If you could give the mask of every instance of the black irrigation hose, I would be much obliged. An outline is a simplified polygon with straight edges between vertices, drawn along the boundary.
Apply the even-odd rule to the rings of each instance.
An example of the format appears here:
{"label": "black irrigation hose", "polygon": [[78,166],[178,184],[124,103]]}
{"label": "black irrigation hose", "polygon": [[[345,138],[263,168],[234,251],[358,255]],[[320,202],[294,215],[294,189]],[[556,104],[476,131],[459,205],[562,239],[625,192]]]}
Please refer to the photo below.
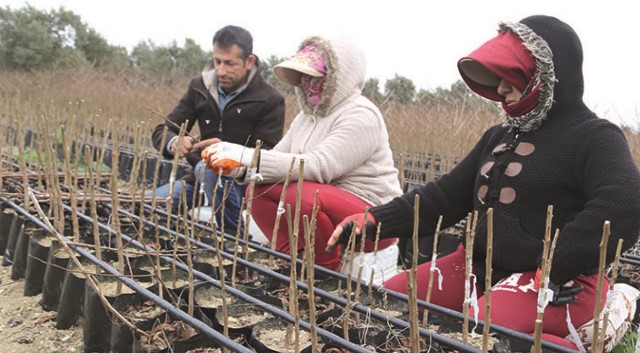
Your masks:
{"label": "black irrigation hose", "polygon": [[[499,326],[491,324],[491,327],[493,331],[528,342],[533,342],[531,336]],[[438,312],[459,319],[464,319],[461,313],[434,305],[420,300],[418,300],[418,305],[427,308],[431,311]],[[281,253],[272,251],[269,249],[250,242],[248,245],[255,249],[269,253],[276,256],[291,260],[288,255]],[[377,317],[378,312],[372,312],[371,316],[377,319],[385,321],[392,322],[396,325],[403,326],[407,325],[407,322],[397,319],[390,319],[383,316]],[[623,254],[621,258],[621,262],[627,262],[636,265],[640,265],[640,257],[628,254]],[[562,346],[543,342],[543,347],[551,349],[558,352],[575,352],[575,351]],[[320,272],[344,279],[348,279],[346,275],[316,266],[316,269]],[[324,292],[330,301],[347,303],[344,299],[337,297],[332,300],[333,295],[318,289],[316,290],[321,297]],[[258,267],[241,259],[239,259],[241,264],[249,268],[252,268],[258,272],[262,272],[263,267]],[[407,296],[403,294],[389,291],[383,288],[392,297],[403,300],[407,300]],[[267,274],[276,277],[281,277],[280,281],[288,282],[289,278],[278,273],[270,271],[273,274]],[[366,313],[370,310],[367,306],[365,309],[359,308],[357,304],[354,308],[360,312]],[[308,290],[305,284],[298,283],[298,287]],[[430,331],[422,329],[420,333],[431,335]],[[201,229],[208,229],[196,222],[193,223]],[[450,345],[460,344],[458,341],[452,341],[456,343],[445,342],[445,344]],[[199,244],[201,246],[215,250],[206,244]],[[236,237],[225,234],[225,237],[232,239]],[[226,257],[231,256],[223,252],[222,255]],[[477,323],[481,326],[483,325],[482,320]],[[468,349],[470,347],[464,346],[462,350]],[[160,209],[155,211],[162,214]],[[450,340],[443,336],[445,341]],[[202,275],[203,276],[212,280],[212,278]],[[358,282],[352,278],[351,281]],[[170,229],[165,231],[173,232]],[[380,289],[376,285],[374,288]],[[91,221],[91,218],[85,219]],[[245,241],[238,239],[243,243]],[[18,166],[12,163],[8,163],[13,165]],[[140,244],[136,246],[144,246]],[[184,266],[182,263],[178,265]],[[439,339],[434,340],[439,341]]]}
{"label": "black irrigation hose", "polygon": [[[187,323],[218,343],[227,348],[234,350],[234,352],[249,353],[253,353],[252,350],[239,344],[210,327],[204,323],[190,316],[170,303],[154,294],[131,279],[124,276],[107,263],[101,261],[85,250],[78,246],[71,243],[64,237],[64,241],[75,251],[107,272],[113,275],[119,280],[138,293],[151,300],[170,314],[179,319]],[[0,197],[1,200],[24,216],[31,222],[43,229],[49,231],[49,228],[43,223],[25,210],[6,198]]]}
{"label": "black irrigation hose", "polygon": [[[445,336],[435,334],[425,329],[420,329],[420,333],[426,337],[432,337],[436,341],[459,349],[464,352],[476,352],[473,348],[465,345],[458,341],[452,340]],[[376,319],[389,322],[401,327],[408,327],[408,323],[402,320],[393,318],[389,318],[376,311],[372,311],[367,307],[357,304],[353,306],[354,311],[370,315]],[[530,343],[534,341],[529,335],[493,324],[490,326],[493,331]],[[237,259],[242,265],[273,277],[285,282],[289,281],[288,277],[253,264],[241,259]],[[418,300],[418,305],[443,314],[448,315],[461,320],[463,317],[461,313]],[[543,348],[548,348],[560,353],[573,353],[577,351],[552,343],[542,342]],[[337,303],[346,304],[346,300],[316,288],[314,292],[320,296]],[[292,317],[288,316],[289,314],[276,308],[272,308],[264,307],[265,310],[277,315],[290,322],[294,322]],[[270,249],[249,242],[249,246],[255,249],[268,252],[274,255],[290,259],[288,255],[281,253],[275,252]],[[348,279],[345,275],[317,266],[318,271],[345,279]],[[382,288],[389,295],[398,299],[407,301],[407,296],[403,294],[387,290]],[[21,208],[2,196],[0,198],[5,200],[14,208],[19,209],[21,213],[31,219],[35,219]],[[253,302],[257,300],[240,291],[236,297],[245,297],[244,301]],[[216,280],[201,273],[193,271],[205,280],[216,285]],[[334,341],[333,334],[329,332],[323,335],[322,329],[318,328],[320,335],[328,338]],[[177,233],[162,226],[158,226],[163,230],[175,234],[183,239],[183,235]],[[145,246],[126,236],[124,236],[136,246],[141,247]],[[298,287],[308,291],[306,283],[298,282]],[[92,219],[78,212],[78,215],[86,221],[93,221]],[[195,243],[201,246],[214,251],[216,250],[210,246],[202,243]],[[100,223],[101,228],[113,233],[112,229]],[[233,256],[222,251],[221,255],[227,258],[233,258]],[[301,327],[308,329],[308,323],[300,321]],[[269,305],[263,302],[258,301],[257,306]],[[133,217],[138,218],[139,217],[122,210],[119,212],[124,212]],[[182,264],[177,264],[182,270],[186,269],[186,266]],[[171,262],[173,259],[163,258],[163,261]],[[194,221],[197,226],[207,228]],[[483,325],[482,320],[477,323]],[[225,234],[226,237],[235,237]],[[344,340],[340,337],[336,336],[340,340]],[[69,206],[64,207],[70,210]],[[147,220],[146,223],[153,223]],[[381,289],[376,286],[375,289]],[[169,302],[165,305],[171,305]],[[215,337],[210,337],[215,340]],[[281,315],[283,312],[285,316]]]}
{"label": "black irrigation hose", "polygon": [[622,254],[620,258],[620,262],[623,263],[634,264],[632,265],[640,266],[640,256],[632,254]]}
{"label": "black irrigation hose", "polygon": [[[357,303],[352,305],[352,310],[361,313],[369,315],[377,320],[389,322],[399,327],[408,328],[410,324],[405,321],[395,318],[390,318],[377,311],[373,310],[366,306]],[[435,341],[464,352],[471,352],[472,347],[460,342],[422,328],[420,328],[420,334],[425,337],[431,337]],[[533,344],[533,337],[527,334],[494,324],[490,324],[492,331]],[[237,261],[241,265],[284,282],[289,282],[289,277],[238,258]],[[460,320],[464,320],[464,315],[456,311],[441,307],[418,299],[418,304],[422,307],[427,308],[455,318]],[[345,306],[347,303],[346,299],[334,295],[318,288],[314,288],[314,293],[319,296],[341,305]],[[575,353],[575,350],[550,342],[542,342],[542,347],[561,353]],[[291,259],[288,255],[274,251],[250,242],[248,245],[254,249],[263,251],[284,258]],[[385,291],[386,294],[400,300],[408,301],[408,296],[404,294],[388,290],[382,287],[375,286],[374,289]],[[339,275],[345,279],[349,279],[344,275],[324,268],[319,266],[313,266],[326,274],[335,275]],[[157,225],[161,230],[177,236],[184,240],[183,235],[178,233],[163,226]],[[192,240],[194,244],[206,248],[215,252],[215,248],[206,244]],[[303,282],[297,282],[298,287],[308,292],[308,286]],[[139,219],[139,217],[126,211],[119,210],[130,217]],[[233,259],[233,255],[222,252],[221,255],[226,258]],[[478,326],[483,327],[484,323],[482,320],[478,320]],[[244,244],[244,240],[238,238],[238,240]],[[146,221],[148,224],[153,222]],[[196,221],[195,225],[199,225]]]}
{"label": "black irrigation hose", "polygon": [[[462,352],[479,352],[479,350],[447,337],[434,333],[425,329],[421,329],[421,334],[425,337],[430,337],[439,343],[445,344]],[[369,315],[378,320],[392,322],[403,328],[408,328],[409,324],[404,321],[398,319],[392,320],[389,317],[358,303],[351,305],[351,309],[357,312]],[[286,276],[263,267],[259,266],[240,258],[235,258],[238,264],[289,284],[290,278]],[[336,296],[318,288],[314,288],[314,293],[321,297],[343,306],[347,304],[346,299]],[[279,313],[275,313],[269,308],[264,309],[275,314],[293,323],[295,319],[288,312],[275,308]],[[148,220],[144,220],[148,224],[154,224],[161,230],[176,236],[183,240],[185,239],[183,235],[163,226],[155,224]],[[337,344],[342,346],[344,341],[352,345],[354,344],[346,340],[327,331],[326,333],[334,337],[327,337]],[[193,269],[193,273],[203,277],[201,278],[219,287],[220,282]],[[193,243],[201,247],[214,252],[216,251],[215,247],[195,240],[196,239],[188,239]],[[247,296],[252,300],[242,299],[254,303],[258,302],[271,307],[271,306],[241,292],[243,297]],[[306,283],[297,281],[297,287],[308,292],[309,289]],[[139,220],[138,216],[123,210],[119,210],[122,214]],[[226,252],[222,251],[221,256],[233,260],[234,256]],[[306,330],[310,329],[309,324],[301,320],[300,323]],[[188,269],[184,264],[176,263],[176,265],[182,269]],[[317,328],[319,334],[324,335],[320,330],[324,331],[323,329]],[[367,349],[362,352],[370,352]],[[134,240],[132,244],[137,245]],[[283,313],[287,317],[282,317]],[[339,344],[336,339],[341,341]],[[355,345],[361,349],[362,347]],[[350,349],[350,347],[342,347]]]}
{"label": "black irrigation hose", "polygon": [[[241,291],[229,286],[224,286],[228,292],[242,300],[257,306],[264,310],[273,314],[291,323],[295,323],[296,318],[292,316],[287,312],[283,310],[257,299]],[[330,340],[334,343],[353,352],[362,353],[370,353],[371,351],[366,349],[330,332],[320,328],[316,328],[319,335]],[[212,284],[219,288],[221,287],[220,282],[201,272],[192,269],[193,274],[200,279]],[[147,248],[142,244],[128,236],[123,234],[122,237],[131,244],[141,249],[152,250]],[[300,326],[307,330],[311,330],[311,325],[303,320],[299,320]],[[100,228],[109,232],[115,235],[115,231],[106,225],[99,223]],[[78,216],[85,221],[93,221],[91,218],[79,212]],[[182,263],[176,262],[175,265],[182,270],[188,270],[188,267]],[[159,258],[168,263],[173,263],[173,259],[163,256]],[[162,226],[158,225],[159,228],[165,231],[174,232]],[[220,254],[226,257],[231,255],[224,252]],[[137,218],[139,218],[131,213],[127,215]],[[468,350],[464,352],[478,352],[476,351]],[[183,236],[176,233],[179,237]],[[199,242],[200,245],[206,245]],[[64,207],[69,210],[68,206]],[[129,213],[122,210],[121,212]]]}
{"label": "black irrigation hose", "polygon": [[[431,312],[435,312],[460,320],[464,320],[464,315],[457,311],[446,308],[418,299],[417,302],[418,306],[425,308]],[[533,337],[527,334],[494,324],[490,324],[491,331],[529,343],[533,344]],[[290,256],[284,253],[278,252],[251,242],[246,245],[252,248],[286,260],[290,260]],[[350,280],[357,284],[357,279],[349,277],[341,273],[330,270],[320,266],[314,265],[314,270],[324,274],[337,277],[343,280]],[[547,348],[559,353],[575,353],[575,350],[550,342],[542,342],[543,348]],[[383,291],[391,297],[404,301],[408,301],[408,295],[397,292],[388,290],[383,287],[373,285],[371,290]],[[334,296],[317,288],[313,291],[320,296],[327,296],[327,299],[336,302],[346,302],[343,298],[332,299]],[[252,264],[247,264],[243,259],[239,259],[244,266],[249,267],[262,273],[262,268],[257,268]],[[203,230],[213,230],[197,222],[192,222],[195,226]],[[162,226],[158,226],[163,230],[179,236],[176,232],[167,229]],[[235,240],[234,236],[223,234],[228,240]],[[484,327],[484,321],[478,319],[478,327]],[[162,215],[167,216],[168,214],[161,210],[155,210]],[[209,248],[211,247],[206,244],[197,243],[198,245]],[[308,290],[307,286],[304,283],[298,286]],[[245,245],[244,239],[237,239],[241,244]],[[274,277],[281,277],[281,274],[275,273]],[[138,217],[127,212],[128,216]],[[298,259],[298,263],[302,265],[302,260]],[[223,251],[222,256],[228,257]],[[285,275],[285,281],[290,280]],[[363,285],[368,288],[368,284]],[[365,311],[370,310],[366,307]],[[374,314],[371,316],[377,318]],[[420,332],[424,335],[426,333]]]}

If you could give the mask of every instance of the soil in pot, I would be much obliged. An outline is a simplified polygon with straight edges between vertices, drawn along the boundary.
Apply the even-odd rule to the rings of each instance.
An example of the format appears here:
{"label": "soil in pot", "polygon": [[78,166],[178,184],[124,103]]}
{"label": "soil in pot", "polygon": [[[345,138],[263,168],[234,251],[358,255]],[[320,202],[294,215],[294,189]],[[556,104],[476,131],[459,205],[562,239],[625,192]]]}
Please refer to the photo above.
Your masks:
{"label": "soil in pot", "polygon": [[[117,297],[114,301],[113,307],[130,323],[134,325],[139,329],[145,331],[151,330],[155,324],[159,324],[164,322],[166,311],[150,300],[137,293],[129,295],[122,295]],[[134,334],[131,327],[115,318],[111,326],[111,353],[126,353],[131,352]]]}
{"label": "soil in pot", "polygon": [[[236,337],[242,335],[249,338],[252,327],[259,322],[272,319],[272,316],[257,306],[247,303],[239,301],[226,307],[226,319],[229,335]],[[215,319],[213,322],[213,327],[219,331],[224,332],[225,318],[225,312],[223,307],[219,305],[216,309]]]}
{"label": "soil in pot", "polygon": [[[381,330],[374,338],[375,346],[377,347],[376,352],[385,353],[393,353],[412,352],[411,347],[412,343],[410,338],[406,335],[408,328],[404,331]],[[426,338],[421,336],[419,344],[419,353],[443,353],[444,351],[438,343],[429,338]]]}
{"label": "soil in pot", "polygon": [[[223,306],[222,293],[221,289],[208,282],[203,282],[202,284],[194,288],[195,293],[194,296],[194,300],[196,305],[207,318],[213,323],[215,319],[217,308]],[[234,304],[237,300],[237,298],[226,293],[225,298],[226,305]]]}
{"label": "soil in pot", "polygon": [[140,336],[136,335],[133,340],[132,349],[132,353],[154,353],[175,352],[175,346],[176,342],[183,342],[197,335],[198,333],[193,327],[182,321],[175,321],[171,322],[167,321],[154,326],[151,330]]}
{"label": "soil in pot", "polygon": [[[112,315],[106,308],[102,298],[98,293],[100,293],[112,306],[117,302],[130,302],[134,300],[129,297],[136,297],[139,295],[132,289],[113,276],[97,276],[98,282],[99,292],[98,292],[86,281],[83,316],[83,336],[85,351],[92,352],[107,352],[114,351],[114,346],[118,352],[129,352],[132,342],[132,334],[126,335],[127,331],[120,332],[113,336],[113,326],[118,324],[118,320],[113,320]],[[156,317],[161,314],[149,307],[144,307],[145,311],[143,315],[155,315]],[[144,287],[149,287],[153,285],[152,281],[143,282],[137,281]],[[110,337],[115,337],[116,341],[112,342]],[[148,280],[151,277],[142,277]],[[117,324],[112,326],[112,321]],[[105,333],[111,332],[111,335]]]}
{"label": "soil in pot", "polygon": [[357,313],[350,313],[349,325],[345,338],[344,325],[345,312],[343,307],[334,307],[318,313],[316,321],[318,326],[338,336],[346,339],[355,344],[365,346],[374,344],[374,338],[379,331],[381,326],[379,322],[374,322],[367,320],[364,316]]}
{"label": "soil in pot", "polygon": [[401,299],[391,296],[389,296],[387,292],[382,290],[374,290],[369,292],[367,288],[363,288],[362,292],[360,293],[359,300],[362,304],[382,313],[389,317],[404,318],[409,315],[409,310],[408,303]]}
{"label": "soil in pot", "polygon": [[[272,291],[268,291],[265,295],[278,299],[276,300],[280,303],[282,307],[288,308],[290,304],[290,300],[289,293],[290,289],[285,287]],[[307,318],[310,307],[310,302],[308,297],[308,293],[299,293],[296,299],[296,304],[301,318]],[[316,295],[314,305],[316,312],[321,312],[327,309],[327,304],[322,302]]]}
{"label": "soil in pot", "polygon": [[[240,244],[236,245],[235,241],[231,240],[227,240],[224,244],[225,251],[231,254],[235,254],[244,260],[245,259],[253,264],[272,269],[277,269],[282,267],[282,265],[273,260],[274,266],[269,266],[268,262],[269,256],[266,252],[257,250],[257,249],[247,246],[246,247]],[[245,250],[246,252],[246,258],[245,255]]]}
{"label": "soil in pot", "polygon": [[[221,289],[208,282],[206,282],[194,288],[195,292],[195,302],[199,307],[208,308],[216,308],[223,304],[222,299],[222,293]],[[237,299],[236,297],[232,296],[227,293],[225,298],[227,305],[233,304]]]}
{"label": "soil in pot", "polygon": [[253,329],[251,335],[250,344],[257,353],[284,353],[311,352],[311,342],[310,333],[303,330],[299,330],[298,335],[298,350],[295,350],[295,334],[292,324],[280,319],[274,319],[272,320],[265,320],[256,324]]}
{"label": "soil in pot", "polygon": [[28,253],[25,276],[24,296],[34,296],[40,294],[43,288],[44,277],[47,265],[47,258],[54,239],[47,231],[41,230],[33,232],[29,240]]}
{"label": "soil in pot", "polygon": [[[189,279],[188,274],[184,271],[177,269],[168,268],[166,269],[162,268],[159,273],[159,278],[157,272],[152,272],[152,274],[162,287],[168,290],[173,292],[177,295],[182,292],[184,292],[184,288],[187,288],[189,283],[188,281]],[[198,283],[196,282],[194,285]]]}
{"label": "soil in pot", "polygon": [[[196,250],[193,256],[193,267],[198,271],[202,272],[207,275],[211,277],[216,279],[220,279],[220,263],[217,256],[214,252],[206,250]],[[233,261],[222,257],[223,277],[228,278],[233,266]]]}

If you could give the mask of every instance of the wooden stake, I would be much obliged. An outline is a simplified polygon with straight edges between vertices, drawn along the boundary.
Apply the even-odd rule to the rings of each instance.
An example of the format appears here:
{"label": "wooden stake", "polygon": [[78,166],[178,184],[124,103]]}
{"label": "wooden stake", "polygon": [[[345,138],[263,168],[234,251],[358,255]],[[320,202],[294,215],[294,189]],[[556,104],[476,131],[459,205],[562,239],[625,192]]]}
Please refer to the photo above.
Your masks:
{"label": "wooden stake", "polygon": [[[547,211],[545,231],[545,235],[543,243],[543,249],[542,253],[540,282],[539,284],[537,306],[537,312],[534,329],[534,343],[531,349],[531,353],[539,353],[542,351],[541,340],[544,311],[547,302],[546,293],[548,285],[548,280],[551,269],[553,252],[550,250],[554,247],[550,246],[553,212],[553,206],[549,204]],[[558,231],[554,238],[554,245],[558,237]]]}
{"label": "wooden stake", "polygon": [[465,298],[463,304],[463,329],[462,327],[463,342],[468,345],[469,335],[469,307],[473,290],[473,282],[471,281],[473,265],[473,248],[475,232],[471,228],[477,218],[477,212],[474,212],[475,220],[472,218],[472,214],[468,212],[467,223],[466,221],[465,242]]}
{"label": "wooden stake", "polygon": [[417,271],[419,251],[418,240],[419,214],[419,207],[420,197],[417,193],[414,198],[414,218],[412,239],[413,241],[412,268],[408,270],[409,276],[409,280],[408,295],[410,299],[409,305],[410,313],[410,321],[411,353],[420,353],[420,339],[419,330],[420,326],[418,317],[417,296]]}
{"label": "wooden stake", "polygon": [[[620,256],[622,251],[623,240],[621,237],[618,241],[611,276],[609,286],[609,293],[612,293],[618,274]],[[602,332],[601,338],[599,340],[599,347],[595,347],[595,351],[594,349],[593,352],[603,352],[605,340],[609,318],[610,309],[611,308],[607,307],[604,314]]]}
{"label": "wooden stake", "polygon": [[483,341],[482,339],[482,353],[488,353],[488,344],[490,329],[490,324],[491,292],[492,280],[491,282],[492,275],[493,231],[493,208],[489,208],[487,211],[487,245],[486,266],[485,289],[485,300],[486,302],[484,314]]}
{"label": "wooden stake", "polygon": [[[443,217],[439,215],[439,218],[435,232],[434,236],[433,245],[432,255],[431,262],[436,261],[438,245],[438,241],[440,229]],[[427,292],[425,300],[428,304],[430,302],[431,294],[432,294],[433,280],[436,273],[435,271],[430,271]],[[429,312],[426,308],[423,312],[423,318],[422,327],[426,328],[428,324],[428,316]]]}
{"label": "wooden stake", "polygon": [[600,250],[599,263],[597,279],[596,295],[594,309],[594,317],[593,336],[592,347],[596,348],[596,352],[600,352],[597,349],[600,348],[601,343],[599,338],[601,334],[599,329],[601,320],[600,318],[602,302],[602,294],[604,283],[604,269],[606,265],[606,255],[608,242],[610,234],[610,221],[606,220],[604,223],[601,241],[599,246]]}

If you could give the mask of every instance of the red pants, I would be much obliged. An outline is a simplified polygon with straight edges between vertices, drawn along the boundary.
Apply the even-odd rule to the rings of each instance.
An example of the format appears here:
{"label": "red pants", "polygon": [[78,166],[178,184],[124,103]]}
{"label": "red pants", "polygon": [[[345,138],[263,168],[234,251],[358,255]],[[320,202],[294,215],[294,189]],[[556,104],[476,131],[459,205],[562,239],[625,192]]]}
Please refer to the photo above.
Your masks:
{"label": "red pants", "polygon": [[[318,191],[315,242],[314,246],[315,252],[315,263],[319,265],[333,270],[337,269],[341,262],[339,248],[330,253],[325,251],[328,240],[335,228],[344,218],[350,215],[364,212],[365,208],[372,206],[351,193],[331,185],[304,181],[301,196],[299,233],[298,242],[298,250],[302,250],[305,246],[304,235],[303,216],[307,215],[310,222],[316,190]],[[252,207],[252,218],[268,239],[272,240],[278,205],[282,191],[283,184],[272,184],[268,185],[256,185]],[[289,238],[286,213],[281,216],[276,244],[276,249],[281,252],[289,253]],[[292,182],[288,187],[284,201],[284,207],[286,211],[286,204],[290,205],[292,222],[294,218],[297,188],[297,182]],[[380,240],[378,247],[380,250],[396,243],[397,238]],[[366,241],[365,246],[365,251],[372,251],[374,247],[372,242]]]}
{"label": "red pants", "polygon": [[[535,271],[521,273],[515,273],[501,280],[492,289],[490,314],[492,323],[525,333],[533,334],[535,325],[537,301],[537,291],[534,286]],[[437,259],[436,266],[442,273],[442,290],[438,290],[438,272],[435,272],[430,302],[447,308],[461,312],[464,300],[465,254],[464,248],[461,244],[455,252],[441,258]],[[574,279],[574,284],[583,286],[584,290],[578,294],[577,300],[569,305],[569,310],[573,326],[577,328],[593,318],[597,283],[597,275],[588,276],[580,275]],[[545,309],[543,320],[543,339],[575,349],[576,346],[564,339],[570,333],[566,322],[567,310],[566,305],[555,306],[548,304]],[[419,299],[425,300],[429,281],[431,261],[418,266],[417,273],[417,290]],[[407,277],[405,273],[400,273],[384,283],[385,288],[407,294]],[[477,279],[479,319],[484,320],[485,297],[481,294],[484,287],[484,278]],[[609,285],[605,281],[602,302],[604,306]],[[470,306],[470,314],[472,318],[473,310]]]}

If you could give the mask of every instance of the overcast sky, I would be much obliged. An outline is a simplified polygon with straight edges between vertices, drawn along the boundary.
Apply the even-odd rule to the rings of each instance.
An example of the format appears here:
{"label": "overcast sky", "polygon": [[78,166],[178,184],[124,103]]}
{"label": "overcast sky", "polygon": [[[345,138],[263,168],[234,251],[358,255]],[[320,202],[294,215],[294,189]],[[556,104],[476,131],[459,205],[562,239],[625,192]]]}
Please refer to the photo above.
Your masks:
{"label": "overcast sky", "polygon": [[[411,79],[418,89],[447,88],[460,78],[456,65],[458,59],[495,35],[498,21],[516,21],[529,15],[542,14],[555,16],[571,25],[581,38],[585,54],[585,102],[601,116],[614,121],[640,122],[640,93],[634,84],[640,82],[640,72],[637,68],[640,57],[640,47],[636,41],[640,35],[635,1],[611,1],[581,2],[550,0],[522,1],[471,0],[455,1],[394,0],[390,1],[330,0],[317,1],[283,0],[200,1],[196,0],[167,1],[163,0],[29,0],[29,4],[39,9],[57,9],[62,6],[78,15],[111,44],[131,48],[141,41],[151,39],[156,45],[166,45],[175,40],[182,47],[185,38],[193,38],[204,50],[210,50],[212,37],[216,30],[228,24],[240,25],[251,31],[254,37],[254,53],[263,58],[273,55],[284,57],[292,54],[303,39],[312,35],[346,35],[357,41],[364,50],[367,57],[367,77],[379,78],[383,89],[385,80],[400,75]],[[15,9],[27,4],[25,0],[0,0],[0,6]]]}

